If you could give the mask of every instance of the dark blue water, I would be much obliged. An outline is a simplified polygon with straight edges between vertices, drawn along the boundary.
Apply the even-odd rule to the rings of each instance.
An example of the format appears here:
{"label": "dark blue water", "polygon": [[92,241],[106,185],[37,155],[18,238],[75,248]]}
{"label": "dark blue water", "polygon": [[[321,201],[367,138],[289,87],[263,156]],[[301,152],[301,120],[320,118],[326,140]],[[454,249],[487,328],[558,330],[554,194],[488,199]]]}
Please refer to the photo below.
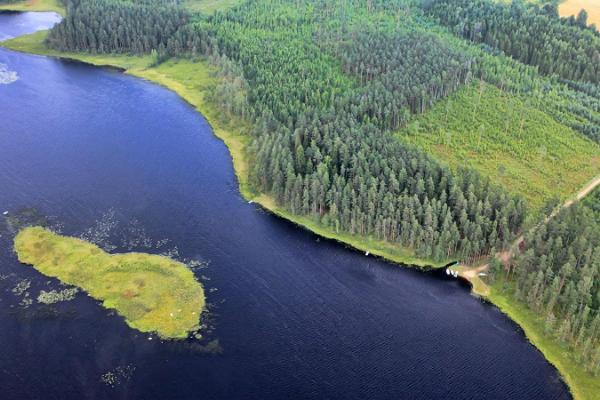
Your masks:
{"label": "dark blue water", "polygon": [[[0,386],[2,399],[435,399],[568,399],[568,391],[554,370],[528,342],[516,326],[493,307],[476,300],[456,281],[395,266],[318,238],[243,201],[240,197],[226,146],[214,137],[204,118],[167,89],[113,71],[0,49],[0,61],[18,74],[18,81],[0,86],[0,211],[10,211],[0,222]],[[206,288],[210,309],[202,318],[206,325],[203,339],[162,343],[158,338],[127,328],[122,319],[81,293],[73,301],[47,306],[35,302],[40,290],[62,289],[58,283],[19,263],[11,249],[12,233],[6,222],[26,214],[28,219],[48,217],[48,223],[65,234],[83,236],[113,251],[169,252],[179,260],[201,264],[194,269]],[[13,16],[0,20],[0,32],[12,32]],[[22,293],[16,285],[31,283]]]}

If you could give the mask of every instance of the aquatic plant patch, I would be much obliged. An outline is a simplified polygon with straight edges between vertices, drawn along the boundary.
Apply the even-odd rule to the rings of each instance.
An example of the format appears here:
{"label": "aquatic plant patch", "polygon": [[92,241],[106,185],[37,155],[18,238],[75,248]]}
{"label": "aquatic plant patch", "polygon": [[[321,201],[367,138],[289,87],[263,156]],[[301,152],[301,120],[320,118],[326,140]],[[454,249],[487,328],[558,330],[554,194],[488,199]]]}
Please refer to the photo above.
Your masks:
{"label": "aquatic plant patch", "polygon": [[7,65],[5,64],[0,63],[0,84],[9,84],[14,82],[18,80],[19,79],[18,74],[14,71],[9,70]]}
{"label": "aquatic plant patch", "polygon": [[37,298],[38,303],[47,304],[47,305],[65,301],[69,301],[74,299],[76,294],[80,291],[76,288],[68,288],[60,291],[52,290],[48,292],[42,290]]}

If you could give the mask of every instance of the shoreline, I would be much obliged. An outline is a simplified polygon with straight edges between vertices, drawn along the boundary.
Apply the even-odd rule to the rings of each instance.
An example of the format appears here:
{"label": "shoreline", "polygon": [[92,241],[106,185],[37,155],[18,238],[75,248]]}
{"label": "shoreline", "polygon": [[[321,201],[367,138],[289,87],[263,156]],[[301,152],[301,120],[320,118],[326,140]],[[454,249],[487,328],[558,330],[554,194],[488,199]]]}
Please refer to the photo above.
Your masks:
{"label": "shoreline", "polygon": [[[208,77],[213,69],[206,61],[181,59],[170,60],[156,67],[150,67],[150,58],[146,56],[101,55],[56,52],[43,47],[43,39],[48,31],[39,32],[0,43],[0,47],[4,47],[14,51],[53,57],[60,59],[81,62],[91,65],[118,69],[124,73],[162,86],[172,91],[202,114],[211,128],[213,135],[224,143],[228,149],[238,183],[239,192],[242,198],[256,203],[269,212],[329,240],[335,240],[358,251],[367,252],[393,263],[424,270],[442,268],[452,261],[434,262],[417,258],[407,250],[389,243],[347,234],[339,234],[307,217],[293,215],[277,206],[270,196],[254,192],[248,180],[248,168],[249,162],[246,150],[250,137],[243,133],[247,126],[243,121],[227,116],[225,121],[221,112],[205,100],[205,94],[215,79]],[[569,371],[574,366],[565,367],[564,363],[557,359],[544,343],[544,336],[535,330],[525,316],[517,312],[518,305],[511,299],[504,298],[492,292],[479,297],[492,304],[522,329],[527,340],[543,354],[546,361],[553,365],[567,386],[574,399],[592,399],[593,395],[588,398],[585,394],[584,383],[575,381]],[[203,76],[189,79],[188,71],[193,71]],[[472,282],[467,279],[471,285],[471,292],[477,294]]]}
{"label": "shoreline", "polygon": [[[211,113],[202,108],[193,101],[193,95],[188,92],[186,88],[178,88],[179,83],[164,75],[153,79],[152,68],[141,71],[133,71],[122,68],[123,73],[143,79],[166,88],[176,93],[182,99],[196,109],[206,120],[209,125],[214,136],[223,142],[228,149],[238,184],[239,193],[244,200],[258,204],[266,211],[275,216],[288,221],[303,229],[328,240],[332,240],[358,251],[368,253],[382,258],[390,262],[404,266],[425,270],[442,268],[452,261],[446,260],[437,262],[432,260],[422,259],[410,254],[410,250],[397,246],[392,243],[348,234],[334,232],[329,228],[317,222],[312,221],[310,217],[294,215],[286,210],[277,206],[274,199],[267,194],[256,192],[249,182],[247,173],[249,165],[246,152],[249,137],[242,133],[234,134],[220,126],[219,122],[210,117]],[[97,65],[103,67],[116,68],[112,65]]]}
{"label": "shoreline", "polygon": [[567,387],[574,400],[593,400],[600,389],[600,377],[593,376],[572,360],[570,350],[559,343],[555,338],[551,337],[544,332],[543,322],[528,307],[517,300],[502,292],[501,287],[503,282],[498,282],[490,286],[481,280],[477,274],[473,277],[465,275],[465,267],[451,268],[458,272],[458,278],[469,285],[471,294],[486,303],[493,306],[518,326],[526,340],[540,352],[546,361],[554,367],[563,382]]}
{"label": "shoreline", "polygon": [[[548,362],[557,370],[558,374],[563,382],[567,386],[574,400],[585,399],[593,400],[596,392],[592,380],[597,378],[586,372],[578,365],[571,361],[570,357],[564,355],[569,351],[552,338],[547,337],[540,324],[535,318],[534,312],[529,309],[515,300],[501,293],[496,293],[495,288],[492,288],[491,293],[486,296],[482,297],[482,300],[491,304],[518,326],[522,332],[526,340],[536,348]],[[585,383],[580,381],[579,374],[587,374],[590,382]]]}
{"label": "shoreline", "polygon": [[198,60],[194,62],[184,59],[173,59],[154,67],[150,67],[150,58],[146,56],[108,55],[98,55],[82,53],[67,53],[46,49],[42,43],[47,31],[38,32],[1,42],[0,46],[11,50],[25,53],[52,57],[71,62],[78,62],[100,67],[115,69],[122,72],[164,87],[172,91],[202,114],[210,126],[214,136],[224,142],[230,153],[241,196],[247,201],[253,201],[269,212],[329,240],[334,240],[359,251],[381,257],[396,264],[423,269],[434,269],[441,268],[455,260],[451,259],[436,261],[417,257],[412,250],[404,248],[393,243],[360,236],[334,232],[332,229],[312,220],[310,217],[294,215],[276,205],[274,199],[266,194],[256,192],[248,181],[248,162],[246,150],[250,137],[241,132],[247,127],[244,122],[233,117],[233,123],[222,122],[221,113],[204,100],[204,93],[196,87],[188,87],[182,80],[168,73],[177,71],[164,70],[163,65],[184,64],[197,64],[208,72],[213,69],[206,61]]}
{"label": "shoreline", "polygon": [[66,12],[63,6],[60,5],[57,0],[29,0],[17,3],[12,3],[4,4],[0,5],[0,12],[54,12],[64,17]]}
{"label": "shoreline", "polygon": [[[168,340],[183,339],[200,330],[200,316],[206,309],[206,299],[203,285],[185,264],[167,256],[141,252],[108,253],[93,243],[76,237],[61,235],[41,226],[34,226],[21,229],[13,240],[13,249],[20,263],[30,266],[44,276],[54,278],[65,284],[74,286],[97,301],[106,309],[115,311],[129,327],[143,333],[156,334],[162,339]],[[140,276],[139,265],[145,268],[143,277]],[[113,268],[118,268],[119,273],[115,276]],[[135,281],[142,282],[131,285]]]}

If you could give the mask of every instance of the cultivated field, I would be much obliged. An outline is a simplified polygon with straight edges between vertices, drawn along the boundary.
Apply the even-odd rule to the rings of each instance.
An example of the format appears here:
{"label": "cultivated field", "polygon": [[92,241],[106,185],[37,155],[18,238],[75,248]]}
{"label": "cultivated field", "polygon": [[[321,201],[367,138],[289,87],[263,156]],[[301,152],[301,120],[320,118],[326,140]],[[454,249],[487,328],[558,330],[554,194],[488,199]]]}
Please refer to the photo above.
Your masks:
{"label": "cultivated field", "polygon": [[581,9],[585,9],[588,13],[588,23],[595,23],[598,28],[600,28],[600,0],[566,0],[560,5],[559,10],[561,16],[566,16],[577,15]]}

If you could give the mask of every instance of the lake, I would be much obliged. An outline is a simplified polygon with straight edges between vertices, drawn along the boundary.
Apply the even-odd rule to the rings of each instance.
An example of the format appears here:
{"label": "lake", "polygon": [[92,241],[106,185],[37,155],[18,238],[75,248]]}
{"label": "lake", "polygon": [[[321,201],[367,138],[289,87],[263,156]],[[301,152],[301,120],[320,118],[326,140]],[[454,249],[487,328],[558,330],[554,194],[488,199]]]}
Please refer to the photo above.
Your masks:
{"label": "lake", "polygon": [[35,32],[41,30],[47,29],[53,26],[61,20],[61,16],[59,14],[52,12],[16,12],[0,11],[0,41]]}
{"label": "lake", "polygon": [[[0,49],[0,61],[11,83],[0,84],[0,212],[9,211],[0,220],[0,384],[3,399],[288,399],[570,399],[568,390],[554,369],[527,340],[518,327],[498,310],[470,295],[467,287],[441,273],[425,273],[390,264],[313,235],[242,200],[227,149],[200,114],[169,90],[112,70]],[[65,234],[83,237],[112,252],[140,251],[167,254],[190,265],[206,289],[209,309],[203,316],[203,339],[169,342],[128,328],[121,318],[81,292],[71,301],[46,306],[35,301],[41,290],[62,290],[61,284],[18,262],[11,246],[15,230],[23,222],[43,222]],[[0,14],[0,36],[35,31],[46,15],[46,27],[55,23],[53,14]]]}

